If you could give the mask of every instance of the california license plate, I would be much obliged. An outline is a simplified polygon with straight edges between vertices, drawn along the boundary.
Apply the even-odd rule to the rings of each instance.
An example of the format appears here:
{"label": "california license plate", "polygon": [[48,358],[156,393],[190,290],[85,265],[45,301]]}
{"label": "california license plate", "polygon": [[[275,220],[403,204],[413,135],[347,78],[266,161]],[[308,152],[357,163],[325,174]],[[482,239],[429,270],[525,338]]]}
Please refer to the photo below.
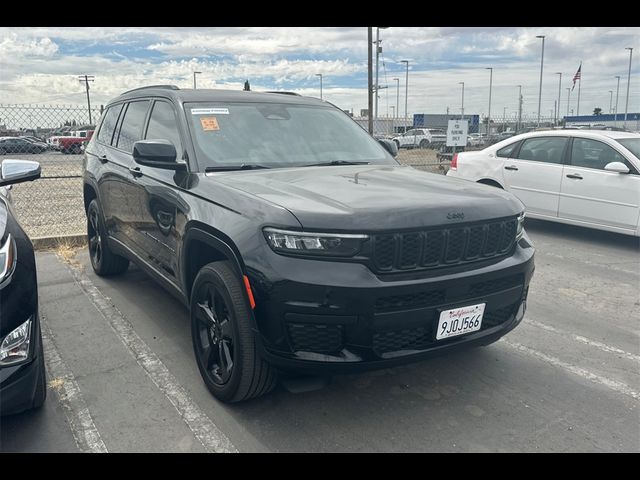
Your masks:
{"label": "california license plate", "polygon": [[444,339],[480,330],[486,303],[462,307],[449,310],[442,311],[440,315],[436,336],[436,340]]}

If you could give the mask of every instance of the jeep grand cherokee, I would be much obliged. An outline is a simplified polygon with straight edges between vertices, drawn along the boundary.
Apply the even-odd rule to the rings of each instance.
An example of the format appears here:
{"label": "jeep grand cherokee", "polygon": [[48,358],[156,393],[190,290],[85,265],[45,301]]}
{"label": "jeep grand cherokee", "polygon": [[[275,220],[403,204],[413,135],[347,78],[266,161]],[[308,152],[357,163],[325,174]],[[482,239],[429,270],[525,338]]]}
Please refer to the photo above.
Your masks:
{"label": "jeep grand cherokee", "polygon": [[195,361],[208,388],[220,401],[235,402],[264,394],[275,386],[278,371],[336,373],[391,366],[466,347],[491,343],[515,327],[523,318],[530,279],[534,269],[534,250],[523,229],[523,204],[507,192],[401,166],[387,151],[341,110],[321,100],[288,94],[211,90],[182,90],[170,85],[129,90],[109,103],[85,152],[84,189],[90,258],[97,275],[122,274],[131,260],[189,306]]}

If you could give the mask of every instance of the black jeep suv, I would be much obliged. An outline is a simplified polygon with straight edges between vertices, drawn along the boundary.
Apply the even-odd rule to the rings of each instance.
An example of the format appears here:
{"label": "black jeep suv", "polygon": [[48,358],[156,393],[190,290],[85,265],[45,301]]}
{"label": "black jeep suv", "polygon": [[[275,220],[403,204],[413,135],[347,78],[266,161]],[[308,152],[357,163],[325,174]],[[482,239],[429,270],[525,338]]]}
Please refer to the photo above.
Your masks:
{"label": "black jeep suv", "polygon": [[513,195],[497,189],[404,167],[347,115],[326,101],[289,94],[212,90],[182,90],[172,86],[154,86],[128,91],[109,103],[85,152],[84,198],[88,220],[88,239],[92,266],[98,275],[122,274],[132,260],[189,306],[194,351],[199,369],[209,390],[222,401],[237,402],[263,394],[274,388],[278,372],[335,373],[391,366],[462,347],[492,343],[513,328],[523,319],[529,283],[534,269],[534,250],[523,229],[524,207]]}

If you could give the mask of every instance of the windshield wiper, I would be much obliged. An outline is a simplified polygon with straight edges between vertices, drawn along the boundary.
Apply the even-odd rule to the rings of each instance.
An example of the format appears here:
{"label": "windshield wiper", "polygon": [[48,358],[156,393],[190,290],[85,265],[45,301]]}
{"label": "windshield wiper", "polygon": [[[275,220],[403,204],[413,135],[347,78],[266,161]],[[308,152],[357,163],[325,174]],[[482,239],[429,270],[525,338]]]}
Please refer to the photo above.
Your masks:
{"label": "windshield wiper", "polygon": [[253,164],[241,164],[239,165],[218,166],[206,167],[205,169],[205,173],[213,172],[230,171],[245,170],[266,169],[271,168],[263,165]]}
{"label": "windshield wiper", "polygon": [[305,167],[316,166],[324,166],[345,165],[367,165],[371,162],[361,161],[352,161],[336,160],[329,162],[312,164],[304,165]]}

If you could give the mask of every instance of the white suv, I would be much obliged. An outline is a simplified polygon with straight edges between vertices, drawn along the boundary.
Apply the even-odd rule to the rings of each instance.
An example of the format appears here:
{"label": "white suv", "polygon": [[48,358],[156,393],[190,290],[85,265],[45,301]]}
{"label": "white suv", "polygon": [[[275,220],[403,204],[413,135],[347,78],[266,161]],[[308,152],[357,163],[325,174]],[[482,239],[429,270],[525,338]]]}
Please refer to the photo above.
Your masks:
{"label": "white suv", "polygon": [[418,147],[423,148],[428,148],[432,142],[432,135],[429,129],[411,129],[400,135],[393,138],[393,141],[397,144],[398,148],[414,148]]}

